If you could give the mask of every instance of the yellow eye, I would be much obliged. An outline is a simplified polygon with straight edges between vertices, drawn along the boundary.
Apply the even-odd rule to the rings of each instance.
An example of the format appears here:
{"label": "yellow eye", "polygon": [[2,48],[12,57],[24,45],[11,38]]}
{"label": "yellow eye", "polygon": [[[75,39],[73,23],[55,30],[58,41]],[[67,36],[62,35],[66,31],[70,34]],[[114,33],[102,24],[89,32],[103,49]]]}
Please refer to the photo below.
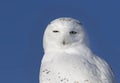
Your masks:
{"label": "yellow eye", "polygon": [[78,32],[74,31],[71,31],[68,33],[72,34],[76,34]]}
{"label": "yellow eye", "polygon": [[56,33],[60,31],[55,30],[52,32]]}

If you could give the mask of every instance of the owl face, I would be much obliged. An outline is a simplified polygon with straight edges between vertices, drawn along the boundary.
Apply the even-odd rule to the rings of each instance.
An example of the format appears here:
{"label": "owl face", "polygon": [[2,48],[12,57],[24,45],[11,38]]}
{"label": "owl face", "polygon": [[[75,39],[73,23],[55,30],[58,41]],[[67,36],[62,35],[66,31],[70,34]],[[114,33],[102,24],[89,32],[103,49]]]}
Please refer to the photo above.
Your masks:
{"label": "owl face", "polygon": [[51,46],[51,47],[54,46],[58,47],[65,46],[69,46],[74,45],[79,43],[83,43],[81,42],[84,41],[85,37],[85,32],[84,32],[82,24],[75,20],[76,19],[66,18],[61,18],[53,21],[48,25],[44,35],[44,44],[46,44],[48,46],[52,45]]}

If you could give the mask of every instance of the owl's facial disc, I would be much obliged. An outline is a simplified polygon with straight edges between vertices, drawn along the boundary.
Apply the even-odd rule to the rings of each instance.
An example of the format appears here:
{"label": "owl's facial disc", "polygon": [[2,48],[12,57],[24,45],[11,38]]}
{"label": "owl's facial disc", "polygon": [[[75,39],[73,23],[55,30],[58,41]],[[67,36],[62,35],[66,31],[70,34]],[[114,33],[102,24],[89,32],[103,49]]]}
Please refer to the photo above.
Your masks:
{"label": "owl's facial disc", "polygon": [[52,47],[55,49],[60,48],[68,48],[72,46],[76,47],[81,44],[83,44],[87,45],[86,40],[86,36],[85,32],[83,28],[83,24],[82,26],[79,22],[78,24],[78,21],[71,18],[66,18],[64,19],[58,19],[52,22],[48,25],[44,35],[44,40],[43,45],[44,43],[44,49],[48,49]]}

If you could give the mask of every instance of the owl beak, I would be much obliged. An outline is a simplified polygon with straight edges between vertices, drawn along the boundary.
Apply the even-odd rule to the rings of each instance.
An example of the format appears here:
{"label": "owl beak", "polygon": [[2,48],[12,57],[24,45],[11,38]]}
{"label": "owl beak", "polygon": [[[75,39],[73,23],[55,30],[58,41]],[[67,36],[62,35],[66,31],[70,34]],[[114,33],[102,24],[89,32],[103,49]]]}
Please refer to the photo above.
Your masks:
{"label": "owl beak", "polygon": [[69,44],[68,39],[69,38],[64,38],[62,41],[62,45],[64,46]]}
{"label": "owl beak", "polygon": [[69,44],[70,43],[66,40],[68,39],[63,39],[62,44],[65,45]]}
{"label": "owl beak", "polygon": [[64,39],[62,43],[64,46],[66,43]]}

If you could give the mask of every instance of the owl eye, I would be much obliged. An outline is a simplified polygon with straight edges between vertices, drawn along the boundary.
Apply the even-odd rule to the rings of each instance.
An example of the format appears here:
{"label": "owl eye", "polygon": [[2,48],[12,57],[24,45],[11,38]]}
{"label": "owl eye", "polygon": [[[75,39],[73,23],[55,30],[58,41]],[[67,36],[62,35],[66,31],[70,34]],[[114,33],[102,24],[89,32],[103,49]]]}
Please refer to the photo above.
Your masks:
{"label": "owl eye", "polygon": [[52,32],[57,33],[60,31],[55,30]]}
{"label": "owl eye", "polygon": [[72,34],[76,34],[78,32],[74,31],[71,31],[68,33]]}

